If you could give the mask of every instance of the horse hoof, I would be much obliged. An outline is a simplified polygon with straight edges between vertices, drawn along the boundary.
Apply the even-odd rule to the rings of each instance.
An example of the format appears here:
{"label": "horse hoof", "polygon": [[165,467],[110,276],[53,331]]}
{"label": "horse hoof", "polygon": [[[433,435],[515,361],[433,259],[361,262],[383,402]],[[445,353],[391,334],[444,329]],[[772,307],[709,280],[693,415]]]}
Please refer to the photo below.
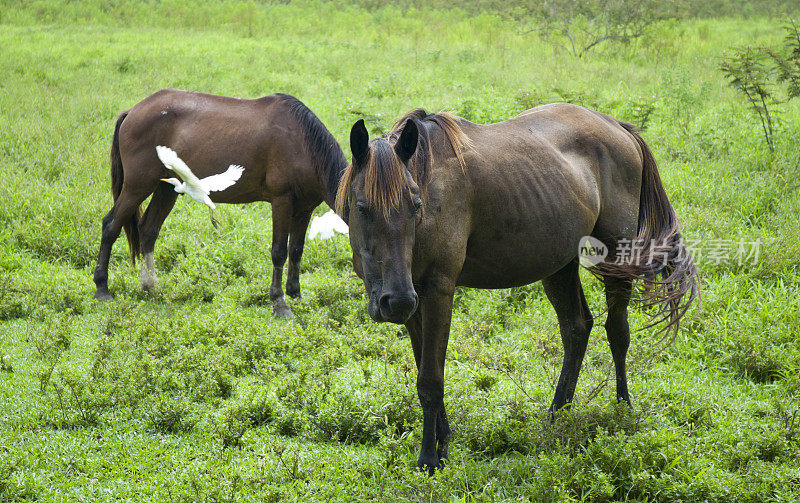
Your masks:
{"label": "horse hoof", "polygon": [[95,301],[96,300],[102,302],[110,301],[114,298],[112,294],[108,291],[103,291],[97,290],[94,296]]}
{"label": "horse hoof", "polygon": [[441,468],[442,466],[437,459],[432,458],[427,460],[420,458],[417,463],[417,469],[423,472],[427,472],[429,476],[433,476],[437,468]]}
{"label": "horse hoof", "polygon": [[290,298],[298,300],[302,299],[301,293],[300,286],[298,282],[287,282],[286,287],[286,293]]}
{"label": "horse hoof", "polygon": [[437,456],[439,460],[438,466],[443,469],[449,457],[449,452],[448,445],[446,444],[437,449]]}
{"label": "horse hoof", "polygon": [[295,318],[289,306],[283,306],[275,306],[273,309],[273,315],[278,318],[287,320]]}

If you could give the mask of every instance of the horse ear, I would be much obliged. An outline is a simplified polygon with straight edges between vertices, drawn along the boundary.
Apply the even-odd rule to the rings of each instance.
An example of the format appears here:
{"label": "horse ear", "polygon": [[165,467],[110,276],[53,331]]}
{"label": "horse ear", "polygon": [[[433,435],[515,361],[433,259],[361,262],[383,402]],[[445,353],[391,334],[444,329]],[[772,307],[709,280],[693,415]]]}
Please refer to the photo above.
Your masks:
{"label": "horse ear", "polygon": [[417,147],[419,134],[417,125],[415,120],[408,118],[399,139],[395,145],[395,152],[404,164],[412,157]]}
{"label": "horse ear", "polygon": [[363,163],[366,159],[369,149],[369,135],[363,119],[359,119],[352,127],[350,135],[350,143],[351,151],[353,156],[354,164],[363,165]]}

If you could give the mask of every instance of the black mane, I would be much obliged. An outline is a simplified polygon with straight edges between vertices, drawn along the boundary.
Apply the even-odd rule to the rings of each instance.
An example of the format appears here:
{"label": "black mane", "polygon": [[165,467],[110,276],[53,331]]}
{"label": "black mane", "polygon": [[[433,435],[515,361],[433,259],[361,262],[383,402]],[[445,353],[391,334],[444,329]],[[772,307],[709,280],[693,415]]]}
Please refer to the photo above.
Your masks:
{"label": "black mane", "polygon": [[414,155],[411,160],[410,167],[412,167],[416,182],[424,192],[428,182],[430,172],[433,162],[434,146],[430,131],[421,125],[427,123],[434,124],[440,128],[446,141],[457,159],[463,171],[465,167],[463,155],[463,150],[471,148],[472,143],[461,129],[458,123],[459,118],[447,112],[429,113],[420,107],[412,110],[396,121],[391,130],[384,138],[393,143],[397,141],[408,120],[412,120],[417,124],[419,132],[418,145]]}
{"label": "black mane", "polygon": [[287,105],[290,112],[302,127],[308,150],[315,162],[315,168],[320,179],[326,186],[326,201],[332,208],[342,174],[348,164],[340,146],[335,138],[315,114],[303,103],[298,99],[290,95],[281,93],[274,95]]}
{"label": "black mane", "polygon": [[430,121],[437,114],[427,113],[423,108],[418,108],[409,112],[395,122],[390,132],[382,137],[394,144],[399,138],[402,131],[407,121],[411,120],[417,123],[419,135],[417,148],[408,166],[412,171],[415,181],[423,192],[426,191],[430,169],[432,164],[432,157],[429,134],[428,130],[420,124],[423,122]]}

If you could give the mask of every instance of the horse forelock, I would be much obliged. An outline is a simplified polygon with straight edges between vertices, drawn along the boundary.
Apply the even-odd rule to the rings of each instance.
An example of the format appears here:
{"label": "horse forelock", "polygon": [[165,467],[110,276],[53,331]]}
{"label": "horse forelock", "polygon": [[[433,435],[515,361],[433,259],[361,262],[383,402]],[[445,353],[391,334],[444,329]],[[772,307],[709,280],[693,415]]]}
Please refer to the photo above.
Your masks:
{"label": "horse forelock", "polygon": [[[387,218],[392,209],[399,207],[403,198],[409,189],[404,166],[395,152],[393,143],[386,138],[378,138],[370,142],[369,154],[364,165],[357,168],[364,171],[364,188],[366,203],[380,212]],[[336,201],[336,208],[339,215],[343,214],[356,172],[356,167],[351,163],[345,171],[340,183]]]}
{"label": "horse forelock", "polygon": [[408,189],[407,179],[405,175],[405,167],[397,156],[391,143],[381,138],[372,142],[369,160],[365,169],[364,184],[367,204],[374,207],[387,217],[391,210],[398,207]]}
{"label": "horse forelock", "polygon": [[[408,190],[404,167],[394,150],[394,146],[408,120],[413,120],[417,123],[419,132],[417,147],[407,166],[424,200],[434,155],[430,135],[422,123],[430,121],[441,128],[461,167],[465,169],[463,150],[471,147],[471,142],[457,122],[457,117],[449,113],[428,113],[422,109],[415,109],[400,118],[386,136],[370,141],[369,156],[364,167],[364,187],[367,204],[374,207],[387,217],[391,210],[399,206]],[[351,163],[342,176],[336,200],[336,209],[340,216],[344,213],[355,170]]]}

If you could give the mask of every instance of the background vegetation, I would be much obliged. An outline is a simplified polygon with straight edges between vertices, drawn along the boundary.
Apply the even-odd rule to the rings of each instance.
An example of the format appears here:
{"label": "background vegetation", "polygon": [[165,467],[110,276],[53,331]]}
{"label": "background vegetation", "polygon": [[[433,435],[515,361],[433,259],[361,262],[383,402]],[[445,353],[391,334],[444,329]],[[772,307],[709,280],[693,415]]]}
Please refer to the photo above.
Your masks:
{"label": "background vegetation", "polygon": [[[800,496],[800,266],[800,201],[797,138],[800,133],[797,99],[784,104],[775,119],[774,153],[769,151],[758,120],[719,70],[722,55],[733,46],[783,43],[782,14],[798,8],[794,2],[703,2],[668,19],[657,20],[636,39],[601,46],[580,58],[527,26],[537,18],[516,19],[495,5],[477,1],[450,9],[424,9],[421,3],[269,3],[174,0],[143,2],[14,2],[0,1],[0,455],[0,500],[7,501],[312,501],[316,500],[445,501],[796,501]],[[600,284],[586,273],[584,283],[596,322],[574,410],[551,425],[546,414],[562,353],[555,317],[538,284],[506,291],[459,290],[447,364],[446,400],[455,435],[450,466],[430,479],[414,471],[421,418],[414,387],[416,373],[407,334],[396,326],[373,324],[365,314],[363,288],[351,270],[347,238],[308,244],[301,281],[305,300],[291,304],[297,319],[289,324],[270,317],[269,205],[225,206],[218,211],[223,229],[213,230],[201,205],[180,199],[155,249],[160,284],[154,297],[142,294],[123,239],[115,247],[110,274],[114,303],[95,304],[91,279],[102,216],[111,206],[107,157],[115,115],[163,86],[250,97],[286,91],[308,103],[344,146],[353,120],[365,116],[375,134],[412,107],[451,111],[477,122],[500,121],[538,104],[561,100],[587,105],[640,125],[659,162],[664,183],[699,256],[704,294],[675,343],[662,351],[648,331],[635,332],[631,352],[632,412],[614,405]],[[757,263],[736,260],[739,242],[761,242]],[[645,316],[634,311],[631,325],[641,328]]]}

